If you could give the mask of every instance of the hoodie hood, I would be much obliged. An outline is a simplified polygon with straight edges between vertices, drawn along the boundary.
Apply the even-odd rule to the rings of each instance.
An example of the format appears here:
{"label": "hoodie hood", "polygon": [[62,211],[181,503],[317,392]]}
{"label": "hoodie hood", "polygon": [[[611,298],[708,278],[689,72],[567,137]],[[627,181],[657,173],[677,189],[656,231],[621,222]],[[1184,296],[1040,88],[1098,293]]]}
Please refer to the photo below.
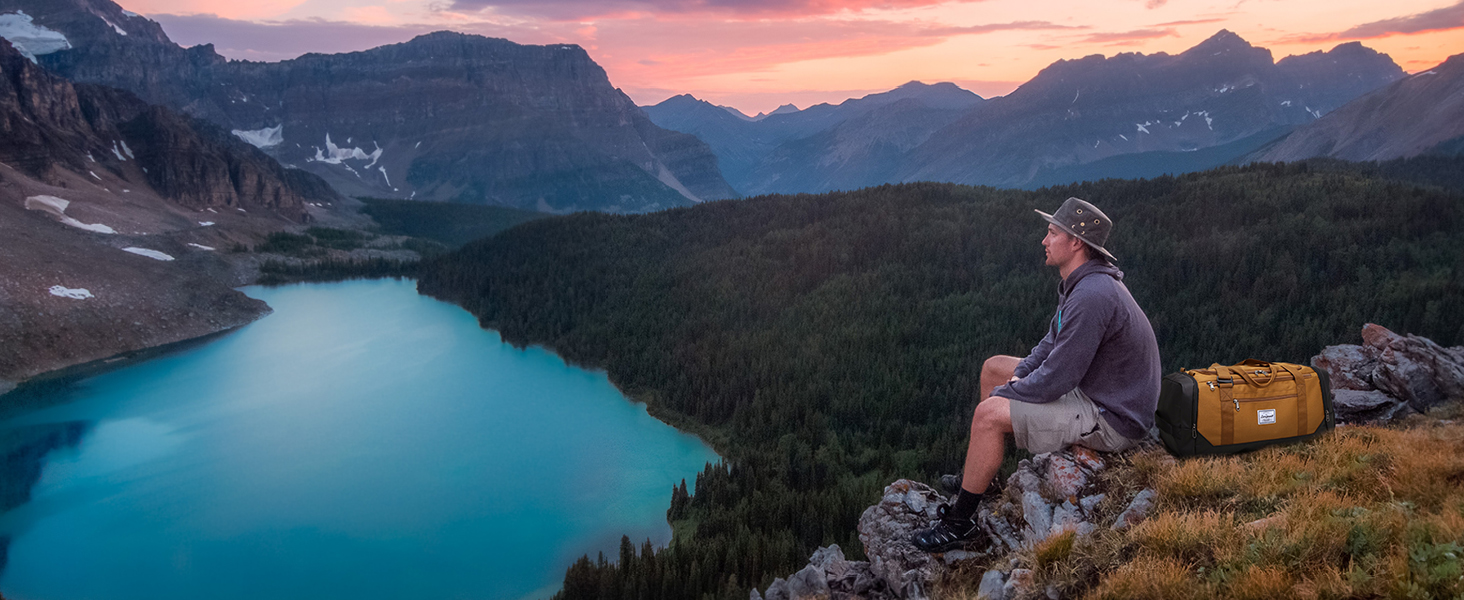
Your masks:
{"label": "hoodie hood", "polygon": [[1121,282],[1124,277],[1123,272],[1113,265],[1100,258],[1095,258],[1081,265],[1060,282],[1060,296],[1065,297],[1069,294],[1079,281],[1090,275],[1099,274],[1108,275]]}

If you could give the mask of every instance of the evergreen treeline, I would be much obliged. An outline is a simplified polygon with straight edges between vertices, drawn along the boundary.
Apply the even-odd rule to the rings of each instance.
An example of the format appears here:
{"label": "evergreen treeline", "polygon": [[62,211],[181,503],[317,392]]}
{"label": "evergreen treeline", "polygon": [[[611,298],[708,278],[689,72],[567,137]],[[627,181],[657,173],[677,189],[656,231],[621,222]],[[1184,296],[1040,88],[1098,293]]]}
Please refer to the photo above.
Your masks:
{"label": "evergreen treeline", "polygon": [[366,279],[392,277],[414,277],[420,262],[374,257],[374,258],[328,259],[292,262],[270,259],[261,263],[258,283],[265,285],[277,285],[304,282],[328,282],[352,279]]}
{"label": "evergreen treeline", "polygon": [[551,216],[543,213],[505,207],[441,202],[361,198],[364,205],[362,212],[373,218],[380,226],[382,232],[391,235],[403,235],[432,240],[454,248],[473,240],[490,236],[520,223]]}
{"label": "evergreen treeline", "polygon": [[569,569],[561,598],[745,598],[748,590],[801,568],[814,547],[836,542],[857,558],[862,548],[854,532],[859,515],[897,477],[929,478],[959,468],[982,361],[992,354],[1024,355],[1041,337],[1056,301],[1057,271],[1042,265],[1045,222],[1031,210],[1053,211],[1070,195],[1089,199],[1117,223],[1110,245],[1131,291],[1153,321],[1166,370],[1253,358],[1305,362],[1328,344],[1356,343],[1362,323],[1374,322],[1450,345],[1464,343],[1464,197],[1438,187],[1420,187],[1346,169],[1315,169],[1306,164],[1229,167],[1203,173],[1136,181],[1114,180],[1027,191],[930,184],[889,185],[844,193],[763,197],[634,216],[584,214],[527,223],[422,265],[420,291],[462,305],[515,344],[545,344],[570,360],[604,367],[621,389],[648,402],[654,414],[711,439],[727,463],[707,466],[692,491],[676,487],[668,515],[677,534],[672,545],[659,553],[643,550],[629,567],[584,559]]}

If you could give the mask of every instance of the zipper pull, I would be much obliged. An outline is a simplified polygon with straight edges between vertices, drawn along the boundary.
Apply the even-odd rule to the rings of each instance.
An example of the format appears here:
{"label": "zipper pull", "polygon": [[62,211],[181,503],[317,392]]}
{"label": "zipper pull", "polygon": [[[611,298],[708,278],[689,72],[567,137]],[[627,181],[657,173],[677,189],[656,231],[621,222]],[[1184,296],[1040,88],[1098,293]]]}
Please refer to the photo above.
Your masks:
{"label": "zipper pull", "polygon": [[1192,427],[1192,434],[1190,438],[1195,439],[1197,435],[1197,424],[1193,424]]}
{"label": "zipper pull", "polygon": [[1232,400],[1234,403],[1235,407],[1235,411],[1238,412],[1240,411],[1239,402],[1238,404],[1238,399],[1233,398]]}
{"label": "zipper pull", "polygon": [[1206,382],[1212,391],[1215,391],[1216,387],[1216,384],[1212,381],[1210,382]]}

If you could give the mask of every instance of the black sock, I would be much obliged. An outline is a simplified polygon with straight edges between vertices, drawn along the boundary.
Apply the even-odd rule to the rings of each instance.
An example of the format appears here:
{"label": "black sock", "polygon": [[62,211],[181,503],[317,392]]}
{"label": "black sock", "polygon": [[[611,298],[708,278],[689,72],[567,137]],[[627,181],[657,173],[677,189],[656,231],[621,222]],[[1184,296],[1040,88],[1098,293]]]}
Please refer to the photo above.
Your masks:
{"label": "black sock", "polygon": [[970,492],[964,489],[960,490],[955,503],[946,513],[947,518],[958,520],[969,520],[973,518],[976,512],[983,494]]}

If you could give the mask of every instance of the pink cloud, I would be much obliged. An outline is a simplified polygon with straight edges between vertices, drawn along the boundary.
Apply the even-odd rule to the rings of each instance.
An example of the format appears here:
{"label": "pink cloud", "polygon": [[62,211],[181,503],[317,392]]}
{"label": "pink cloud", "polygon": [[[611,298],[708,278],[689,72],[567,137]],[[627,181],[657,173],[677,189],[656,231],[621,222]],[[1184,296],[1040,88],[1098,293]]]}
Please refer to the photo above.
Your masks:
{"label": "pink cloud", "polygon": [[950,26],[937,23],[826,19],[749,21],[707,19],[690,26],[685,22],[649,19],[602,21],[598,23],[597,42],[603,48],[616,48],[613,56],[595,55],[617,84],[630,88],[648,88],[679,85],[688,79],[708,76],[767,72],[781,65],[812,60],[883,55],[908,49],[932,46],[956,36],[975,35],[1018,30],[1069,30],[1081,28],[1040,21],[1027,21],[969,26]]}
{"label": "pink cloud", "polygon": [[1281,41],[1285,43],[1312,43],[1329,41],[1373,39],[1401,35],[1451,30],[1464,28],[1464,0],[1451,6],[1415,14],[1361,24],[1341,32],[1321,34],[1301,34],[1284,37]]}
{"label": "pink cloud", "polygon": [[1117,45],[1124,45],[1154,39],[1168,37],[1175,37],[1179,35],[1172,29],[1164,28],[1160,29],[1153,28],[1149,29],[1142,29],[1123,32],[1104,32],[1087,35],[1081,41],[1085,43]]}
{"label": "pink cloud", "polygon": [[823,15],[879,9],[916,8],[958,2],[976,2],[982,0],[562,0],[549,2],[542,0],[452,0],[451,9],[462,11],[475,11],[490,9],[495,12],[574,21],[609,17],[628,18],[645,15],[671,16],[676,15],[709,15],[758,19],[777,17],[782,18]]}
{"label": "pink cloud", "polygon": [[1207,18],[1203,19],[1181,20],[1162,23],[1151,25],[1150,28],[1158,28],[1179,26],[1201,24],[1208,24],[1225,22],[1227,19],[1219,18]]}

